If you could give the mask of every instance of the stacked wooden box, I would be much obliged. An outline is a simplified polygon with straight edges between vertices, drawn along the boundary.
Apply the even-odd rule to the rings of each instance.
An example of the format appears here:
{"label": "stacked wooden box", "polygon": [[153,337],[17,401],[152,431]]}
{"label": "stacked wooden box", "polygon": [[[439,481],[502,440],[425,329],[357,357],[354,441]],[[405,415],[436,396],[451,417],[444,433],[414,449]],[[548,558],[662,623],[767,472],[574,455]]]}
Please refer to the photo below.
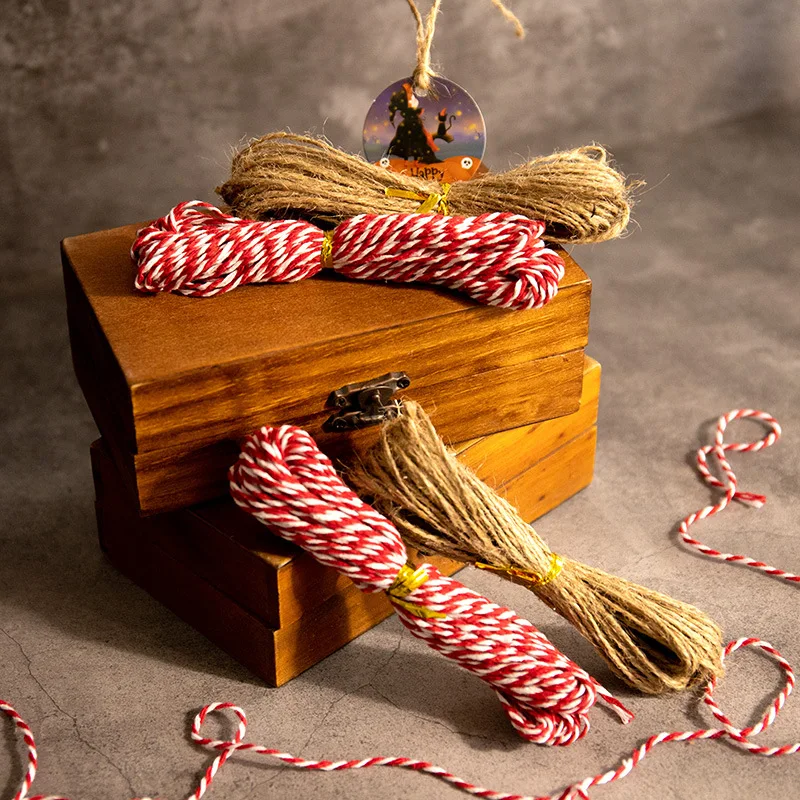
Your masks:
{"label": "stacked wooden box", "polygon": [[[227,469],[237,456],[239,438],[258,426],[290,423],[305,427],[343,469],[375,438],[376,428],[351,429],[335,420],[339,410],[328,402],[334,389],[370,386],[375,378],[405,374],[397,398],[410,397],[422,403],[460,458],[533,520],[587,485],[592,478],[601,367],[586,356],[591,287],[589,279],[566,253],[567,272],[556,298],[542,310],[519,312],[483,307],[454,294],[425,287],[372,284],[319,277],[296,284],[249,286],[212,299],[136,293],[129,251],[137,227],[131,226],[65,240],[62,247],[69,325],[75,371],[102,436],[91,448],[101,545],[118,568],[273,686],[282,684],[392,613],[384,596],[361,594],[348,580],[325,569],[238,510],[227,496]],[[450,574],[462,566],[439,559],[436,565]]]}

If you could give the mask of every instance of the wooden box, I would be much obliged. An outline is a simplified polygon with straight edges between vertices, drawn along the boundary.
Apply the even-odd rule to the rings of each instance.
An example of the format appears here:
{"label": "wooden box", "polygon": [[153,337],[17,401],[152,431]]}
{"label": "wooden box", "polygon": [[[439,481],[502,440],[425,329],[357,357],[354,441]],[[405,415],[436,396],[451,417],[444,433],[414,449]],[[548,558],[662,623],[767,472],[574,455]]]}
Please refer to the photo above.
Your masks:
{"label": "wooden box", "polygon": [[[283,684],[391,614],[391,608],[384,594],[364,594],[343,576],[318,564],[308,554],[270,534],[266,528],[227,499],[210,501],[187,509],[143,517],[102,439],[91,446],[99,533],[102,546],[115,566],[270,685]],[[471,440],[458,447],[459,458],[516,504],[525,520],[535,519],[590,483],[593,471],[600,378],[600,365],[587,357],[584,366],[583,389],[578,410],[567,416]],[[462,566],[442,559],[428,558],[449,575]]]}
{"label": "wooden box", "polygon": [[481,306],[454,293],[429,287],[389,285],[318,277],[294,284],[247,286],[215,298],[202,299],[166,294],[144,296],[133,289],[134,269],[128,253],[138,227],[130,226],[64,240],[62,249],[70,334],[75,371],[107,448],[143,515],[180,509],[227,493],[226,472],[238,453],[238,439],[260,425],[290,423],[304,426],[333,458],[345,460],[370,432],[330,432],[322,427],[333,411],[325,406],[332,391],[347,384],[365,382],[387,373],[404,372],[411,380],[404,395],[422,402],[446,440],[457,444],[574,412],[578,408],[589,319],[591,282],[565,252],[566,274],[554,301],[534,311],[512,311]]}

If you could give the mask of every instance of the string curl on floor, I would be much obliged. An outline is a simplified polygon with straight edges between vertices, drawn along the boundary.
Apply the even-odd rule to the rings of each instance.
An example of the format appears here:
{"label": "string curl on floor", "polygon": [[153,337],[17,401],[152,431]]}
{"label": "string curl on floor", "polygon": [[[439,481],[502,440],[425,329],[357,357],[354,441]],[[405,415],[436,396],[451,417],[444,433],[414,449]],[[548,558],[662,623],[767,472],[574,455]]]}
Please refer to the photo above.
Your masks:
{"label": "string curl on floor", "polygon": [[[200,800],[209,788],[220,769],[232,755],[242,752],[271,757],[292,768],[328,772],[363,769],[373,767],[395,767],[429,775],[469,795],[490,800],[589,800],[589,790],[595,786],[608,784],[626,777],[657,745],[674,742],[691,742],[706,739],[726,739],[732,744],[753,754],[770,757],[792,755],[800,751],[800,742],[774,746],[762,746],[752,742],[752,737],[764,731],[774,723],[796,683],[792,667],[775,648],[767,642],[752,638],[744,638],[730,642],[725,648],[723,658],[742,648],[755,648],[776,662],[784,672],[785,684],[756,724],[742,728],[735,726],[714,700],[715,679],[710,680],[702,699],[721,727],[686,731],[664,732],[651,736],[615,767],[573,783],[553,795],[537,796],[499,791],[472,783],[430,762],[415,757],[377,756],[332,761],[306,758],[245,740],[247,720],[243,709],[230,702],[214,702],[204,707],[194,719],[190,733],[192,740],[219,753],[203,773],[197,785],[186,800]],[[69,800],[61,795],[28,795],[38,767],[38,755],[32,730],[8,701],[0,700],[0,710],[11,719],[22,734],[27,749],[28,763],[23,782],[12,800]],[[201,727],[210,713],[229,711],[239,720],[236,732],[232,740],[213,739],[202,735]],[[134,800],[152,800],[147,797]]]}

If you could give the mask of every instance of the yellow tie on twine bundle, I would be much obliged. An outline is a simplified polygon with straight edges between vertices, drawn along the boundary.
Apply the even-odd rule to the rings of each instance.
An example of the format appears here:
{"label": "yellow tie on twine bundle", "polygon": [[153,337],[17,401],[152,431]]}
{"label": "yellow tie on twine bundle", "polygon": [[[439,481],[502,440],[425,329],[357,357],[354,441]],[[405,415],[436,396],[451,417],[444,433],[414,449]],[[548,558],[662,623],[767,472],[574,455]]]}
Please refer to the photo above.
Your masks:
{"label": "yellow tie on twine bundle", "polygon": [[390,187],[386,187],[384,191],[386,197],[402,198],[422,201],[420,206],[413,211],[420,214],[433,213],[438,213],[442,215],[449,215],[449,209],[447,203],[447,198],[452,184],[442,182],[440,192],[432,192],[426,196],[425,195],[414,191]]}
{"label": "yellow tie on twine bundle", "polygon": [[551,552],[550,557],[550,566],[544,574],[509,566],[499,566],[477,561],[473,564],[477,568],[493,572],[517,580],[524,585],[530,587],[544,587],[556,578],[561,572],[565,563],[558,554]]}
{"label": "yellow tie on twine bundle", "polygon": [[321,262],[323,268],[332,268],[333,264],[332,241],[333,243],[334,230],[324,231],[321,253]]}
{"label": "yellow tie on twine bundle", "polygon": [[516,510],[467,468],[446,448],[427,415],[416,403],[405,401],[399,418],[383,424],[379,439],[348,479],[376,508],[391,519],[407,542],[422,553],[431,553],[478,566],[525,585],[579,631],[627,684],[650,695],[685,689],[722,672],[722,638],[720,629],[706,614],[691,605],[551,551],[535,530],[520,517]]}
{"label": "yellow tie on twine bundle", "polygon": [[400,606],[415,616],[426,619],[439,618],[445,618],[445,614],[410,602],[405,599],[408,595],[428,580],[429,576],[424,565],[414,569],[404,563],[393,583],[386,593],[390,596],[394,605]]}

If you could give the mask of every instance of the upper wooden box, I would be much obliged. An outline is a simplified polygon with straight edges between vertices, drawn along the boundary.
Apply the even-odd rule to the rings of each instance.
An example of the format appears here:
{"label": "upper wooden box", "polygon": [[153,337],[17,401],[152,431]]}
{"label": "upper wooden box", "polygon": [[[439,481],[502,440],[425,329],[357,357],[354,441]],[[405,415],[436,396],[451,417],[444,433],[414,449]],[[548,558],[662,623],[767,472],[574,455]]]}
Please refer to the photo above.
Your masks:
{"label": "upper wooden box", "polygon": [[134,268],[128,253],[138,226],[129,226],[64,240],[62,251],[73,364],[91,411],[117,465],[145,514],[185,507],[227,492],[226,470],[238,453],[237,439],[261,425],[290,423],[304,426],[332,457],[344,458],[367,432],[325,432],[322,425],[336,410],[326,406],[331,392],[345,385],[364,382],[390,372],[405,372],[412,382],[403,394],[419,401],[431,412],[442,435],[454,443],[573,412],[578,408],[590,306],[591,281],[565,252],[566,273],[556,298],[541,310],[514,311],[485,307],[450,292],[427,287],[379,284],[320,277],[293,284],[248,286],[208,300],[168,294],[144,295],[133,289]]}

